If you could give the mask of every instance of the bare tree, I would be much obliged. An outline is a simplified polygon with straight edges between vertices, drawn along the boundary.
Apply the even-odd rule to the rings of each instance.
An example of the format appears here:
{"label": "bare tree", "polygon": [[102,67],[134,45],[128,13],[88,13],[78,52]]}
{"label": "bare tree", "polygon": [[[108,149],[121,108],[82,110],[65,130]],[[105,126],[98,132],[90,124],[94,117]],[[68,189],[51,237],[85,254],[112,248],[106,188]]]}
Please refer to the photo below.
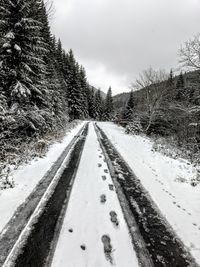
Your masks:
{"label": "bare tree", "polygon": [[159,70],[157,71],[150,67],[149,68],[143,71],[136,80],[135,84],[131,84],[134,89],[141,89],[146,88],[145,92],[146,102],[148,117],[148,122],[145,130],[147,133],[149,129],[161,104],[162,100],[163,97],[165,93],[168,76],[164,70]]}
{"label": "bare tree", "polygon": [[[198,34],[184,44],[179,51],[180,58],[179,62],[180,64],[188,69],[196,70],[200,70],[200,34]],[[190,116],[190,120],[193,118],[192,125],[193,125],[193,128],[200,129],[200,105],[198,104],[196,105],[188,103],[187,112],[188,116]],[[195,136],[195,141],[196,139],[199,147],[200,142],[200,138],[199,131],[198,129]],[[197,83],[196,95],[196,99],[200,98],[200,94],[198,85]],[[191,124],[191,120],[190,122],[189,120],[187,127]],[[195,117],[195,122],[194,120]]]}
{"label": "bare tree", "polygon": [[143,73],[139,74],[139,77],[133,85],[132,83],[132,87],[134,87],[136,89],[140,89],[154,85],[155,85],[164,81],[168,78],[168,76],[165,71],[166,70],[158,69],[160,70],[155,70],[150,66],[149,68],[141,72]]}
{"label": "bare tree", "polygon": [[183,67],[195,69],[200,69],[200,34],[194,36],[193,39],[188,40],[180,49],[179,52],[180,58],[179,62]]}
{"label": "bare tree", "polygon": [[44,5],[45,3],[46,10],[48,17],[50,20],[54,18],[55,12],[55,6],[54,8],[53,0],[44,0]]}

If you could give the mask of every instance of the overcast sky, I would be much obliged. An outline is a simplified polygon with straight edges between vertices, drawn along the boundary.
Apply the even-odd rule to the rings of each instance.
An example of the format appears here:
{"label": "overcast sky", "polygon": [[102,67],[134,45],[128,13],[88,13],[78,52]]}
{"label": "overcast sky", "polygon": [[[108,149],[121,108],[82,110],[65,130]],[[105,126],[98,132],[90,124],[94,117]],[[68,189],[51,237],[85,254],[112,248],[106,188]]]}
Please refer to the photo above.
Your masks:
{"label": "overcast sky", "polygon": [[72,48],[78,61],[85,66],[90,84],[101,88],[106,92],[110,84],[114,94],[129,90],[130,83],[135,80],[140,72],[150,66],[157,69],[162,68],[167,70],[177,67],[178,57],[178,50],[181,44],[200,31],[200,0],[54,0],[54,5],[56,12],[52,21],[51,21],[53,33],[62,40],[63,46],[67,50]]}

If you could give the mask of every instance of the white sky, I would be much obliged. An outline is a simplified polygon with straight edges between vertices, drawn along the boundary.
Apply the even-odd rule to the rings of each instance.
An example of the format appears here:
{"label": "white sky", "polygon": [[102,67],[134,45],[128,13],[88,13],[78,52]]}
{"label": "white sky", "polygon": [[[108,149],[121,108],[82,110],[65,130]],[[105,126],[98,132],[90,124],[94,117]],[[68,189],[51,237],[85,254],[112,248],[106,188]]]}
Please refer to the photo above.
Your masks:
{"label": "white sky", "polygon": [[61,38],[63,45],[66,50],[72,48],[78,61],[85,67],[90,84],[100,88],[106,92],[110,84],[114,94],[129,90],[129,85],[138,75],[142,70],[147,68],[151,65],[154,68],[163,68],[167,70],[177,67],[178,59],[178,50],[183,43],[194,35],[200,32],[200,0],[54,0],[54,4],[56,11],[54,18],[51,22],[53,32],[56,36]]}

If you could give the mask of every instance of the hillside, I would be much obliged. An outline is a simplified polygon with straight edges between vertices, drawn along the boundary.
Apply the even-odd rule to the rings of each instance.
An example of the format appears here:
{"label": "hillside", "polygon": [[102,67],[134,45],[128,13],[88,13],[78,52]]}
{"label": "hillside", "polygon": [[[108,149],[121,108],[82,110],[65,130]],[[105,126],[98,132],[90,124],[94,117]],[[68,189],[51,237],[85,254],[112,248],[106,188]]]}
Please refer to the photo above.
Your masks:
{"label": "hillside", "polygon": [[[193,71],[183,74],[183,75],[185,83],[185,87],[189,94],[190,100],[197,101],[197,95],[199,91],[200,81],[200,75],[199,71]],[[125,92],[115,95],[113,98],[114,106],[116,110],[120,109],[121,110],[125,107],[130,95],[130,92]],[[137,102],[141,102],[139,101],[144,98],[145,93],[147,89],[148,88],[146,88],[136,91],[133,92],[135,99],[137,99]],[[179,76],[175,76],[174,79],[174,83],[176,84],[178,77]],[[151,90],[152,94],[153,94],[155,90],[152,86]]]}

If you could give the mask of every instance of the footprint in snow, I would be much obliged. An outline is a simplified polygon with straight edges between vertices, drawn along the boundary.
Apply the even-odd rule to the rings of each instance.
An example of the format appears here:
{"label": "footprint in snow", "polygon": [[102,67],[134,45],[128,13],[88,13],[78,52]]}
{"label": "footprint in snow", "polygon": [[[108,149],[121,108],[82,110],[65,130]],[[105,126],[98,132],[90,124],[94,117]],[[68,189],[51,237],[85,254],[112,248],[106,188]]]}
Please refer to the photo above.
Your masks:
{"label": "footprint in snow", "polygon": [[73,229],[71,228],[68,230],[71,234],[73,231]]}
{"label": "footprint in snow", "polygon": [[102,177],[103,182],[104,181],[106,180],[106,176],[104,174]]}
{"label": "footprint in snow", "polygon": [[117,213],[114,211],[112,211],[108,214],[110,214],[110,219],[112,223],[116,226],[120,225],[119,224],[118,218],[117,217]]}
{"label": "footprint in snow", "polygon": [[112,184],[107,185],[109,186],[109,190],[112,191],[114,191],[114,185]]}
{"label": "footprint in snow", "polygon": [[113,260],[112,253],[113,250],[110,237],[107,235],[103,235],[101,239],[102,242],[104,247],[104,251],[106,259],[107,260],[112,264],[113,264]]}
{"label": "footprint in snow", "polygon": [[106,201],[106,195],[104,194],[103,193],[100,197],[100,201],[101,203],[105,203]]}
{"label": "footprint in snow", "polygon": [[83,244],[79,247],[83,250],[86,250],[86,246],[87,245]]}
{"label": "footprint in snow", "polygon": [[108,173],[108,169],[104,169],[104,172],[107,173]]}
{"label": "footprint in snow", "polygon": [[101,167],[103,165],[100,163],[98,163],[98,167]]}

